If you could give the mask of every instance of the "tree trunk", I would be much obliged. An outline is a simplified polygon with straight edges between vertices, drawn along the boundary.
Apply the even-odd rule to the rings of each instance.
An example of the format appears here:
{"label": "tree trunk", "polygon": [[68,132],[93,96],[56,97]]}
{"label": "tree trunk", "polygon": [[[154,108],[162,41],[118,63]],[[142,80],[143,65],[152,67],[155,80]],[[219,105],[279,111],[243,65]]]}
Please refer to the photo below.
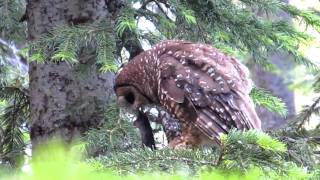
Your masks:
{"label": "tree trunk", "polygon": [[[31,130],[30,134],[33,147],[42,142],[54,136],[57,136],[68,142],[72,141],[75,137],[81,134],[90,128],[98,126],[104,117],[104,111],[107,104],[113,95],[113,79],[114,75],[111,73],[100,74],[96,67],[94,58],[89,59],[81,58],[78,65],[70,66],[64,62],[57,63],[51,62],[49,58],[44,64],[30,63],[29,75],[30,79],[31,126]],[[102,20],[108,19],[113,23],[114,14],[118,7],[113,5],[120,1],[97,0],[27,0],[28,39],[32,41],[38,40],[41,35],[45,34],[55,27],[63,25],[75,25],[85,23],[90,23]]]}

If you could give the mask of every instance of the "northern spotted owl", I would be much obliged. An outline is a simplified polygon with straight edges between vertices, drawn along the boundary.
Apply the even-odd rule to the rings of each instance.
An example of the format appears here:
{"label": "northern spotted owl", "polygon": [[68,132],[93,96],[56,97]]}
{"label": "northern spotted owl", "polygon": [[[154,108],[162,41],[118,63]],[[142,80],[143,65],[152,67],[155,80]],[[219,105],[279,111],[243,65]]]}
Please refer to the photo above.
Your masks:
{"label": "northern spotted owl", "polygon": [[252,87],[252,83],[248,76],[248,69],[237,60],[221,52],[215,48],[209,45],[177,40],[170,40],[159,43],[150,50],[145,51],[134,58],[125,65],[116,76],[115,85],[115,90],[118,101],[121,105],[131,110],[136,112],[140,111],[143,106],[153,104],[163,107],[178,121],[181,127],[181,133],[175,137],[170,139],[169,146],[174,148],[187,147],[198,147],[207,144],[220,144],[220,134],[228,133],[231,128],[236,128],[242,130],[261,128],[261,122],[255,111],[254,106],[249,96]]}

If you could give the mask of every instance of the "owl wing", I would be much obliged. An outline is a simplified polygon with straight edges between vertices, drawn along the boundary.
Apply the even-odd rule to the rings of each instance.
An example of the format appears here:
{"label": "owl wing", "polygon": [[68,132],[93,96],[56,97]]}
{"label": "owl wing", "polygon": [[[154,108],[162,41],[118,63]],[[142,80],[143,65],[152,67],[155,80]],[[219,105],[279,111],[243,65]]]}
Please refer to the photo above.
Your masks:
{"label": "owl wing", "polygon": [[[191,108],[190,111],[194,111],[197,115],[191,122],[203,133],[211,139],[218,140],[221,133],[227,133],[233,127],[240,129],[260,128],[260,120],[256,114],[253,104],[250,99],[249,94],[251,90],[251,84],[248,78],[248,73],[246,68],[235,59],[228,56],[220,52],[216,49],[210,46],[200,44],[186,43],[179,41],[175,41],[171,43],[163,42],[167,44],[165,51],[161,54],[159,59],[160,65],[160,74],[159,89],[162,93],[162,96],[166,96],[172,101],[180,105],[184,104],[186,108]],[[168,106],[173,113],[176,114],[176,107]],[[191,121],[185,118],[181,121]]]}

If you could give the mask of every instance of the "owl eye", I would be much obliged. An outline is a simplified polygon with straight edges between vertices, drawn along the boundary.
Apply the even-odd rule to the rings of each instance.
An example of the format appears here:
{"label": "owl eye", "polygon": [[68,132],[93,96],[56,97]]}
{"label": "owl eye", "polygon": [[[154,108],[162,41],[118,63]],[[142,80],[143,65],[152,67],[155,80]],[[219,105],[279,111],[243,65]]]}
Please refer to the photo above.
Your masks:
{"label": "owl eye", "polygon": [[132,92],[128,93],[125,97],[126,101],[131,104],[133,104],[135,100],[135,97],[133,93]]}

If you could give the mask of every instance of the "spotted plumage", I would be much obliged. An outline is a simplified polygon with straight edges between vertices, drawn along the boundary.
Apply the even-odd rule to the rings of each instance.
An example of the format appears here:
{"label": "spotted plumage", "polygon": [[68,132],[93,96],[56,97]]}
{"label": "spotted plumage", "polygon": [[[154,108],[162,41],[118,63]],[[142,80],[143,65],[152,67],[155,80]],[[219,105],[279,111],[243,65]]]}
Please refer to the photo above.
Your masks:
{"label": "spotted plumage", "polygon": [[150,105],[143,105],[139,110],[144,113],[145,113],[149,120],[155,122],[159,124],[162,124],[163,128],[169,142],[173,140],[175,138],[181,135],[181,125],[177,119],[172,116],[167,110],[160,106]]}
{"label": "spotted plumage", "polygon": [[171,139],[169,145],[174,148],[181,147],[196,147],[209,143],[220,144],[220,134],[227,133],[231,128],[246,129],[261,129],[261,123],[256,113],[249,96],[252,86],[248,76],[248,69],[235,59],[221,52],[209,45],[199,44],[183,41],[170,40],[159,43],[150,50],[143,52],[128,63],[117,75],[115,85],[115,90],[118,97],[119,103],[132,109],[137,110],[141,107],[148,104],[154,104],[164,107],[181,125],[181,134]]}

